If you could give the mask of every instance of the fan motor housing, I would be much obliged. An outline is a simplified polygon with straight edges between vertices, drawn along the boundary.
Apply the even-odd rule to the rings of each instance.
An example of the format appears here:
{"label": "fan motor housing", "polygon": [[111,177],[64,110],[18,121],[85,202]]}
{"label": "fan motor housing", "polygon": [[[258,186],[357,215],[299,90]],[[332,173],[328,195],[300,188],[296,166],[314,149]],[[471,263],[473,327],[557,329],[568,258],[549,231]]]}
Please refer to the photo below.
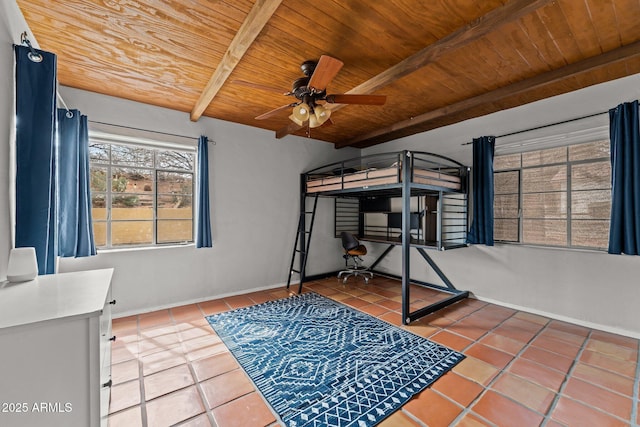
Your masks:
{"label": "fan motor housing", "polygon": [[291,93],[298,99],[302,100],[304,96],[309,94],[309,90],[307,86],[310,79],[309,77],[302,77],[297,79],[293,83]]}
{"label": "fan motor housing", "polygon": [[316,91],[312,92],[308,85],[310,77],[302,77],[297,79],[293,83],[291,93],[299,100],[303,100],[307,96],[311,96],[315,100],[325,99],[324,98],[326,94],[326,90],[319,92]]}
{"label": "fan motor housing", "polygon": [[300,67],[302,71],[305,76],[310,77],[313,73],[314,72],[317,65],[317,62],[312,60],[307,60],[302,63]]}

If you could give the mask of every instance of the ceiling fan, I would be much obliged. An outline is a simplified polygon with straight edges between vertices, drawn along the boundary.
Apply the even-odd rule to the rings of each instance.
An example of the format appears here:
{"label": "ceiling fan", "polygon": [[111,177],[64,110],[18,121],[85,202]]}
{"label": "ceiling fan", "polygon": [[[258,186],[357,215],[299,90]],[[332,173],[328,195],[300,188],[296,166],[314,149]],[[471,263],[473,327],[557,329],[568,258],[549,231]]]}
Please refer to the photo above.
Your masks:
{"label": "ceiling fan", "polygon": [[[318,61],[308,60],[303,62],[300,67],[304,75],[293,82],[291,91],[282,94],[295,97],[296,101],[274,109],[256,117],[257,120],[264,120],[292,108],[292,112],[289,119],[298,126],[302,128],[305,124],[310,128],[315,128],[330,123],[331,110],[325,107],[326,104],[348,104],[371,105],[383,105],[386,101],[386,96],[380,95],[336,94],[326,94],[326,87],[344,65],[342,61],[323,54]],[[235,83],[267,90],[282,92],[267,86],[235,80]]]}

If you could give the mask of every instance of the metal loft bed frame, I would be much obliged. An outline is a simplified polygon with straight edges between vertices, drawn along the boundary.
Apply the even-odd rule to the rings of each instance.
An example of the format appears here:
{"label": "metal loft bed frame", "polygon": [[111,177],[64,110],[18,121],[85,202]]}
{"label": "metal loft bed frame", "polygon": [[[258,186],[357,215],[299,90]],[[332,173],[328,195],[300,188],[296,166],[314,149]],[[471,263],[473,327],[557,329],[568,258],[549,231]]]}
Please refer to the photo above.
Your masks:
{"label": "metal loft bed frame", "polygon": [[[467,297],[469,292],[456,289],[452,283],[424,249],[446,250],[466,246],[465,240],[468,220],[467,197],[469,168],[451,159],[436,154],[404,150],[400,152],[378,154],[351,159],[326,165],[301,174],[300,215],[287,286],[289,288],[293,274],[300,274],[299,293],[301,292],[303,282],[310,279],[305,273],[310,238],[313,228],[318,197],[336,198],[336,234],[356,225],[359,240],[390,244],[387,248],[370,267],[373,274],[402,279],[402,323],[406,324]],[[367,236],[359,207],[364,199],[372,197],[397,198],[401,199],[401,221],[400,236],[392,238],[381,236]],[[411,197],[426,196],[437,197],[437,223],[435,239],[428,240],[424,235],[422,239],[412,237]],[[444,286],[410,279],[410,250],[411,246],[415,248],[442,281]],[[410,282],[450,294],[447,298],[410,312]],[[375,270],[380,261],[396,246],[400,246],[402,251],[402,275],[398,276]],[[345,220],[341,215],[337,200],[351,200],[351,215],[346,208]],[[313,198],[313,208],[308,210],[306,201]],[[453,218],[443,219],[443,213],[452,212]],[[330,272],[313,277],[328,277],[336,272]],[[445,202],[448,197],[454,200],[449,206]],[[294,269],[297,258],[299,267]],[[358,206],[356,215],[354,210]]]}

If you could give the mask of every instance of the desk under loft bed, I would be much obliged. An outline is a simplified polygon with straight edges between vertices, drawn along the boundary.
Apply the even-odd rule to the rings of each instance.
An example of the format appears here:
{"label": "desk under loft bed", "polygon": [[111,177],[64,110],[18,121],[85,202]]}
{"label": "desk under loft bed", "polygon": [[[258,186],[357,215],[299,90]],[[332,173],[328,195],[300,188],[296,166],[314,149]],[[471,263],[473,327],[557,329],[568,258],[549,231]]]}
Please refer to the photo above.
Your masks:
{"label": "desk under loft bed", "polygon": [[[469,168],[452,159],[432,153],[406,151],[369,155],[329,164],[301,174],[300,217],[291,262],[288,289],[293,274],[300,274],[299,293],[304,281],[311,279],[305,275],[307,252],[313,228],[318,197],[330,197],[335,199],[335,234],[338,238],[341,232],[346,231],[355,234],[359,240],[387,244],[387,249],[369,266],[373,274],[402,279],[402,317],[404,325],[467,297],[469,292],[456,289],[451,282],[427,253],[426,249],[447,250],[466,246],[466,237],[468,221],[468,176]],[[410,282],[450,294],[448,298],[410,312]],[[415,248],[445,285],[438,285],[410,279],[410,248]],[[374,270],[380,261],[396,247],[400,247],[402,252],[402,275],[398,276]],[[315,276],[329,276],[333,272]],[[299,267],[294,269],[297,258]]]}

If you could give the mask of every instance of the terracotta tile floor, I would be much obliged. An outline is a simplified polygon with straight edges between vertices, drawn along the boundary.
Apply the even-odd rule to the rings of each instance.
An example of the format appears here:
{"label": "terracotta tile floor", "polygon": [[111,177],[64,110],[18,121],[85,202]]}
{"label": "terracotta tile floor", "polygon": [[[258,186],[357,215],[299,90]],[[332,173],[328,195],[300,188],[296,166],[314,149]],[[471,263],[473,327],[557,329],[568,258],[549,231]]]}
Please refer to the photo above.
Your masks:
{"label": "terracotta tile floor", "polygon": [[[402,328],[465,353],[466,359],[380,424],[387,427],[436,426],[628,426],[640,422],[638,340],[587,328],[471,299],[467,299]],[[289,296],[285,289],[273,289],[113,320],[113,329],[117,339],[112,348],[112,393],[109,422],[110,427],[161,426],[280,426],[277,417],[203,317],[207,315]],[[400,326],[400,282],[376,276],[368,285],[352,278],[346,285],[334,278],[307,283],[304,287]],[[419,307],[443,297],[438,292],[422,288],[412,288],[412,307]]]}

